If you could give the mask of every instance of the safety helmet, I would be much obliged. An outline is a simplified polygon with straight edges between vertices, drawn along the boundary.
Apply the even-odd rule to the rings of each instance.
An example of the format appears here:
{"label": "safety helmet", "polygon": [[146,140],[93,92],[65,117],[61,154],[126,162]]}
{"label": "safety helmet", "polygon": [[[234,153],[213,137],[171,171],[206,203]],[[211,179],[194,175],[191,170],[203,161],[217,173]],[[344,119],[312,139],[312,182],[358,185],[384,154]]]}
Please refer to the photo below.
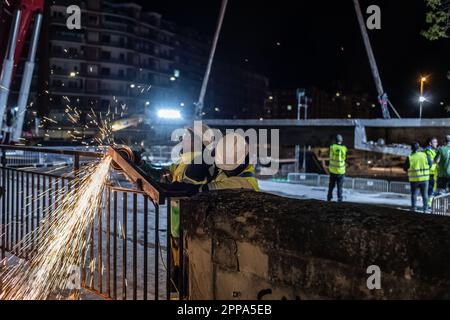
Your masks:
{"label": "safety helmet", "polygon": [[344,142],[343,136],[339,134],[337,135],[336,136],[336,141],[337,143],[341,143]]}
{"label": "safety helmet", "polygon": [[236,133],[232,133],[224,136],[218,143],[215,150],[215,163],[218,168],[227,171],[232,171],[236,169],[241,165],[245,163],[247,156],[249,152],[248,145],[245,139],[242,135]]}

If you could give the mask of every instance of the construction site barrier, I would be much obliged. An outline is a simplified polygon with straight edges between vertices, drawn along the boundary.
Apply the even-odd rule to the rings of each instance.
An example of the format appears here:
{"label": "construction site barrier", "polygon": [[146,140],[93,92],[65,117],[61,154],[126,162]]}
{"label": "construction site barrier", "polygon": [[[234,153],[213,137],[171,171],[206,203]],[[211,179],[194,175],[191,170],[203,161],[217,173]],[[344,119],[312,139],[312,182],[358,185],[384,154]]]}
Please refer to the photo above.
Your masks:
{"label": "construction site barrier", "polygon": [[411,184],[408,182],[394,182],[394,181],[390,183],[390,192],[394,193],[403,194],[410,194],[411,192]]}
{"label": "construction site barrier", "polygon": [[434,197],[432,204],[432,213],[436,215],[439,215],[450,216],[450,194],[443,194],[445,195],[441,195]]}
{"label": "construction site barrier", "polygon": [[[344,188],[364,191],[381,192],[388,192],[404,194],[410,194],[410,184],[406,182],[388,182],[388,180],[355,178],[345,177],[344,182]],[[307,173],[288,173],[288,180],[289,183],[311,186],[329,187],[330,175],[322,175]]]}
{"label": "construction site barrier", "polygon": [[[327,187],[329,186],[330,176],[328,175],[319,175],[319,186],[323,187]],[[350,189],[354,189],[354,180],[353,178],[345,177],[344,182],[344,188]]]}
{"label": "construction site barrier", "polygon": [[289,173],[287,178],[289,183],[300,184],[311,186],[318,186],[319,184],[319,177],[317,174],[299,173]]}
{"label": "construction site barrier", "polygon": [[[80,266],[82,287],[90,292],[107,299],[130,300],[171,299],[171,282],[170,273],[172,262],[168,229],[170,225],[170,194],[158,194],[158,202],[122,179],[121,187],[112,184],[106,186],[101,205],[93,223],[86,232],[88,246],[84,263]],[[37,243],[33,242],[31,247],[20,247],[21,241],[47,219],[51,219],[57,204],[57,194],[67,194],[77,188],[76,172],[86,163],[96,161],[105,155],[101,153],[68,150],[5,146],[0,145],[1,158],[0,183],[4,193],[0,201],[0,259],[6,258],[7,253],[26,260],[30,259],[36,251]],[[43,172],[42,168],[33,168],[34,165],[44,162],[44,159],[57,159],[66,165]],[[182,286],[184,282],[180,281],[176,292],[184,293]]]}
{"label": "construction site barrier", "polygon": [[380,192],[389,192],[389,185],[388,181],[382,180],[371,179],[367,179],[355,178],[354,181],[354,189],[357,190],[369,191]]}

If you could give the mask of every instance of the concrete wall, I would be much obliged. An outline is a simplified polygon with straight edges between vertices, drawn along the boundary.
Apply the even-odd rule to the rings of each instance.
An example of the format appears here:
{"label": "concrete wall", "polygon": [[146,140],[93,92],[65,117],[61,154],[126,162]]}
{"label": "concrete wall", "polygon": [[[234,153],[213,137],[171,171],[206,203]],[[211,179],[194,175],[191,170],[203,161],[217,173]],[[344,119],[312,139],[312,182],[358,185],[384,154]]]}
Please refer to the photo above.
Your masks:
{"label": "concrete wall", "polygon": [[[192,299],[389,299],[450,299],[450,218],[417,214],[380,207],[329,203],[288,199],[266,194],[242,191],[223,191],[216,193],[200,195],[194,198],[182,201],[182,213],[185,218],[182,223],[185,231],[189,255],[189,291]],[[367,274],[367,267],[377,265],[381,270],[381,290],[368,290],[367,281],[372,274]]]}

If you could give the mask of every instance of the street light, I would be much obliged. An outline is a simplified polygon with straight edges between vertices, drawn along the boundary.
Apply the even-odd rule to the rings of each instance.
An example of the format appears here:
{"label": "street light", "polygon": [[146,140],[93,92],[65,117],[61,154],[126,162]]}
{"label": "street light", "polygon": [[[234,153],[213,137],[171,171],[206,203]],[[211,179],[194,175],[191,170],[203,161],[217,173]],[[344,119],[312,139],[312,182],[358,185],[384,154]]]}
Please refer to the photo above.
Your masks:
{"label": "street light", "polygon": [[427,80],[427,78],[425,77],[421,77],[420,82],[420,99],[419,97],[420,112],[419,117],[421,120],[422,116],[423,104],[426,100],[426,98],[424,96],[424,84]]}

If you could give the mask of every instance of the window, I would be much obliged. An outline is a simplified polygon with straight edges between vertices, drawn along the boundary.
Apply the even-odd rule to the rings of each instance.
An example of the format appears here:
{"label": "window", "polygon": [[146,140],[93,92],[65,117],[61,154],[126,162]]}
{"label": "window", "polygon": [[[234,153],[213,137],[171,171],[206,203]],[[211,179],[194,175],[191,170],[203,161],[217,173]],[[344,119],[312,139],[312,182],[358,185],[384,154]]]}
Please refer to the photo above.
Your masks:
{"label": "window", "polygon": [[105,43],[109,43],[111,40],[111,39],[110,35],[102,35],[101,37],[101,41]]}
{"label": "window", "polygon": [[69,84],[69,88],[73,88],[74,89],[78,88],[78,83],[73,81],[70,81]]}
{"label": "window", "polygon": [[102,68],[101,71],[101,75],[105,76],[109,76],[110,74],[110,68]]}
{"label": "window", "polygon": [[68,52],[69,54],[69,55],[73,56],[77,56],[78,54],[78,50],[75,48],[69,48]]}
{"label": "window", "polygon": [[103,59],[107,59],[108,61],[111,57],[111,52],[106,51],[102,51],[101,54],[101,58]]}
{"label": "window", "polygon": [[53,86],[59,88],[63,86],[63,84],[61,80],[53,80]]}
{"label": "window", "polygon": [[89,65],[87,69],[88,69],[88,73],[91,74],[95,74],[95,76],[98,72],[98,67],[95,65]]}
{"label": "window", "polygon": [[89,24],[94,25],[98,25],[98,16],[94,15],[89,15],[88,18]]}

